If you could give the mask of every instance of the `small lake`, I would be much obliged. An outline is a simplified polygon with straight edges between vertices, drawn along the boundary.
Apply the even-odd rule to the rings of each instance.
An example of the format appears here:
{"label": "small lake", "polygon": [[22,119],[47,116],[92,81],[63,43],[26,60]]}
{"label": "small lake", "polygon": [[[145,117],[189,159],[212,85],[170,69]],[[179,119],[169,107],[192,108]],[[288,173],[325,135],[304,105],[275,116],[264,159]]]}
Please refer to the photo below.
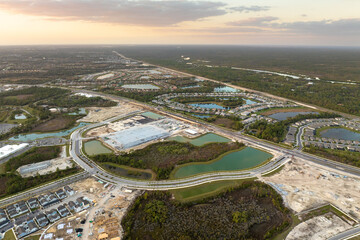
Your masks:
{"label": "small lake", "polygon": [[78,125],[70,129],[61,131],[60,132],[44,133],[39,133],[25,134],[18,135],[9,139],[9,140],[18,141],[24,141],[24,142],[28,141],[32,141],[37,139],[53,137],[62,137],[70,135],[72,132],[81,127],[88,125],[90,123],[83,123],[83,122]]}
{"label": "small lake", "polygon": [[129,178],[134,178],[139,179],[148,180],[152,178],[152,174],[144,171],[138,170],[129,170],[120,166],[116,164],[108,163],[104,163],[102,164],[101,164],[104,168],[113,173],[116,175]]}
{"label": "small lake", "polygon": [[69,114],[67,115],[86,115],[86,109],[84,108],[79,108],[78,112],[67,113]]}
{"label": "small lake", "polygon": [[273,114],[272,114],[268,116],[268,117],[281,121],[286,120],[288,118],[294,117],[300,115],[314,114],[318,114],[318,112],[281,112]]}
{"label": "small lake", "polygon": [[163,118],[164,118],[164,116],[151,112],[145,112],[140,115],[142,115],[149,118],[156,120]]}
{"label": "small lake", "polygon": [[185,165],[177,169],[174,175],[175,178],[182,178],[198,174],[217,171],[233,171],[246,169],[255,167],[261,164],[273,156],[270,154],[251,147],[247,147],[242,150],[230,153],[225,155],[218,160],[210,163],[193,163]]}
{"label": "small lake", "polygon": [[201,146],[208,143],[212,143],[217,142],[217,143],[230,142],[231,140],[222,136],[212,133],[208,133],[206,134],[201,136],[193,139],[184,137],[182,136],[177,136],[168,138],[167,140],[171,141],[184,142],[188,142],[196,146]]}
{"label": "small lake", "polygon": [[320,136],[325,138],[338,139],[356,141],[360,141],[360,133],[356,132],[343,128],[330,128],[320,132]]}
{"label": "small lake", "polygon": [[151,74],[161,74],[161,72],[156,70],[148,70],[147,72]]}
{"label": "small lake", "polygon": [[94,140],[93,141],[89,141],[84,143],[84,148],[85,152],[89,155],[104,154],[110,153],[114,152],[112,151],[108,148],[103,145],[100,141]]}
{"label": "small lake", "polygon": [[229,109],[228,107],[224,107],[214,103],[191,103],[193,104],[188,104],[194,107],[198,107],[208,109],[222,109],[224,110]]}
{"label": "small lake", "polygon": [[246,102],[242,105],[249,105],[257,103],[257,102],[254,101],[249,99],[244,99],[245,101]]}
{"label": "small lake", "polygon": [[214,92],[238,92],[239,90],[228,86],[224,86],[222,87],[218,87],[214,88]]}
{"label": "small lake", "polygon": [[23,114],[16,114],[14,117],[15,120],[24,120],[28,118]]}
{"label": "small lake", "polygon": [[133,89],[152,90],[154,90],[161,89],[159,87],[151,84],[126,84],[121,86],[122,88]]}
{"label": "small lake", "polygon": [[212,117],[209,115],[205,115],[191,114],[191,115],[202,119],[206,119]]}

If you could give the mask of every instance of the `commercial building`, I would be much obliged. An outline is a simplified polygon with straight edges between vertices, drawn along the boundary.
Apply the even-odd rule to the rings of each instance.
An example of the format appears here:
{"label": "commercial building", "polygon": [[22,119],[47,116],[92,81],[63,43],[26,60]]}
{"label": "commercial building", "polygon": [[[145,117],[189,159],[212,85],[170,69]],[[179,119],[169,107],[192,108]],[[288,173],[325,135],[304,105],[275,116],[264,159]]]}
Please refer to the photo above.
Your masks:
{"label": "commercial building", "polygon": [[7,145],[3,147],[0,148],[0,159],[4,158],[11,155],[12,154],[25,148],[30,144],[24,143],[20,143],[22,144],[14,145]]}
{"label": "commercial building", "polygon": [[103,137],[103,138],[106,143],[119,150],[122,150],[130,148],[150,141],[168,137],[170,133],[161,128],[151,125],[146,125],[144,126],[135,127],[107,135]]}

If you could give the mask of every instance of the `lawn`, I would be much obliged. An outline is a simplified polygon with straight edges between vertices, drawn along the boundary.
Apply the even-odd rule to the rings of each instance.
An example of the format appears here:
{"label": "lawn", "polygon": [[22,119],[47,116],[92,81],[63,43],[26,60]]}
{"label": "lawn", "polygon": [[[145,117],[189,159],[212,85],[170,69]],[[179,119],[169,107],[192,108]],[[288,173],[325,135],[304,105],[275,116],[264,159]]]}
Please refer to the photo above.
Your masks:
{"label": "lawn", "polygon": [[8,230],[5,234],[3,240],[16,240],[16,238],[12,230]]}
{"label": "lawn", "polygon": [[23,239],[25,240],[39,240],[41,235],[33,235],[35,236],[30,236]]}
{"label": "lawn", "polygon": [[217,181],[218,182],[207,183],[197,186],[188,188],[173,190],[172,189],[171,193],[174,194],[175,199],[181,202],[187,202],[200,200],[207,197],[214,196],[231,188],[237,187],[246,181],[252,181],[256,179],[257,178],[250,178],[252,179],[239,180]]}

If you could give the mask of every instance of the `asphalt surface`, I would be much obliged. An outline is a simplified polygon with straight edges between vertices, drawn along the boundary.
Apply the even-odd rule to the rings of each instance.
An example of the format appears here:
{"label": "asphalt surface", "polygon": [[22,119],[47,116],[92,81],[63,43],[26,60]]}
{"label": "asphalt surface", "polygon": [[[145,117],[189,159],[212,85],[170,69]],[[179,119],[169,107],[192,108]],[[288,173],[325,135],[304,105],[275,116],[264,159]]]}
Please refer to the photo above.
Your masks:
{"label": "asphalt surface", "polygon": [[328,239],[329,240],[343,240],[350,239],[352,238],[360,235],[360,226],[353,228],[346,231],[338,234]]}

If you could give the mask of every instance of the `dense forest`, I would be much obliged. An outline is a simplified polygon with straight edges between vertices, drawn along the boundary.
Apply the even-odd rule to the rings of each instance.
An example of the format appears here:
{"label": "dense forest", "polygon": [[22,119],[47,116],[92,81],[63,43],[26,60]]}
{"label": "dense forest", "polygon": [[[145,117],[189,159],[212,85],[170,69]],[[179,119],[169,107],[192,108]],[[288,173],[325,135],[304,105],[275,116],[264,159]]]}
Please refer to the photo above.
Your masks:
{"label": "dense forest", "polygon": [[157,175],[157,179],[168,179],[172,170],[173,170],[176,165],[192,162],[203,162],[215,159],[222,154],[226,153],[226,152],[238,149],[244,146],[244,144],[236,142],[237,143],[210,143],[200,147],[187,143],[181,143],[173,141],[166,142],[161,142],[152,144],[142,149],[136,150],[129,153],[122,153],[121,155],[109,154],[103,154],[92,156],[91,157],[97,162],[103,163],[110,162],[137,168],[146,169],[152,169]]}
{"label": "dense forest", "polygon": [[124,218],[122,223],[125,233],[124,239],[145,239],[149,240],[156,239],[270,239],[285,229],[290,225],[291,221],[288,209],[284,207],[281,196],[274,191],[270,186],[259,182],[245,182],[239,187],[230,190],[217,196],[204,199],[198,202],[192,202],[184,204],[172,199],[171,194],[166,192],[148,192],[137,198]]}
{"label": "dense forest", "polygon": [[44,104],[53,106],[69,108],[72,107],[107,107],[116,106],[116,102],[104,99],[105,98],[99,97],[89,97],[72,95],[69,95],[65,96],[59,96],[55,97],[45,100],[41,103],[39,104]]}
{"label": "dense forest", "polygon": [[66,90],[58,88],[53,88],[33,87],[29,87],[31,88],[26,88],[18,90],[11,91],[5,92],[0,93],[0,104],[1,106],[6,105],[10,105],[21,106],[26,105],[30,103],[33,103],[40,100],[55,96],[62,96],[70,92],[69,90]]}
{"label": "dense forest", "polygon": [[[322,49],[308,48],[283,48],[220,46],[183,46],[179,48],[171,46],[145,46],[136,48],[126,47],[119,47],[119,51],[128,56],[144,60],[159,65],[233,84],[312,104],[360,116],[360,51],[352,49],[334,49],[326,48]],[[232,67],[237,67],[257,69],[309,76],[313,79],[320,78],[311,82],[304,78],[297,79],[262,73],[232,69]],[[181,59],[181,55],[191,57],[191,65]],[[202,64],[203,60],[210,61]]]}

